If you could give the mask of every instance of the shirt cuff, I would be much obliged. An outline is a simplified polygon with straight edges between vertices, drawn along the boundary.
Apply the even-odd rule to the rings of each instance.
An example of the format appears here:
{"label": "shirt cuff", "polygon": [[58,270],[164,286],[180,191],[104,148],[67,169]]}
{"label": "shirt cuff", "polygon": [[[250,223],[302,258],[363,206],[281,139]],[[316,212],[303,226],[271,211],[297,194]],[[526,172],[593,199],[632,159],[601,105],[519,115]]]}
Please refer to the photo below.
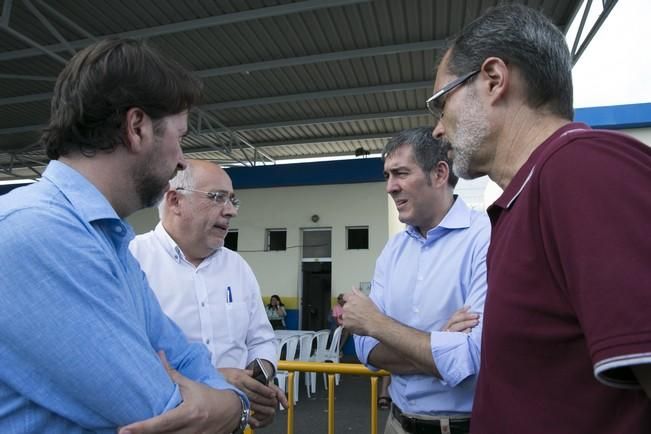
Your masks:
{"label": "shirt cuff", "polygon": [[218,390],[229,390],[233,391],[243,398],[244,402],[250,407],[250,403],[248,397],[240,390],[226,381],[223,377],[219,377],[215,377],[202,380],[201,383],[211,387]]}
{"label": "shirt cuff", "polygon": [[374,371],[378,371],[380,368],[374,366],[369,363],[368,357],[371,352],[379,343],[377,339],[367,336],[363,336],[353,335],[355,346],[356,353],[358,358],[360,362],[366,366],[369,370]]}
{"label": "shirt cuff", "polygon": [[276,354],[275,343],[271,343],[271,347],[266,349],[264,348],[254,348],[249,350],[249,352],[246,365],[247,367],[257,358],[270,362],[273,366],[275,371],[277,371],[277,356]]}
{"label": "shirt cuff", "polygon": [[172,395],[168,401],[162,413],[164,413],[179,406],[183,401],[181,395],[179,386],[176,384],[174,384],[174,390]]}
{"label": "shirt cuff", "polygon": [[630,369],[633,366],[645,364],[651,364],[651,353],[638,354],[616,357],[600,361],[594,367],[594,375],[597,380],[608,386],[627,389],[638,389],[641,387],[637,379]]}
{"label": "shirt cuff", "polygon": [[472,352],[469,348],[470,342],[470,335],[465,333],[457,332],[451,332],[433,331],[430,336],[430,343],[433,359],[442,379],[442,384],[449,387],[455,387],[468,377],[477,373],[479,365],[479,359],[472,356]]}

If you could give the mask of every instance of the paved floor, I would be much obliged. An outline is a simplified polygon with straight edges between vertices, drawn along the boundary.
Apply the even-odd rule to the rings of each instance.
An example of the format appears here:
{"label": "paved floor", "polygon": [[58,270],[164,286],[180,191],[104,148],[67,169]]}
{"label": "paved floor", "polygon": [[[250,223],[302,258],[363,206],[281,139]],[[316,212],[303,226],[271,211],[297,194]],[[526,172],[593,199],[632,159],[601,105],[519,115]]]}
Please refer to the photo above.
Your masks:
{"label": "paved floor", "polygon": [[[335,434],[347,433],[362,434],[370,433],[370,378],[365,376],[344,375],[335,390]],[[299,390],[299,400],[295,407],[295,413],[294,434],[327,434],[327,392],[324,388],[322,374],[317,374],[317,393],[310,398],[307,397],[302,373],[301,376]],[[287,430],[287,410],[277,412],[276,418],[272,425],[254,432],[262,434],[285,434]],[[378,410],[378,433],[382,434],[385,422],[388,415],[388,410]],[[357,363],[356,359],[352,360],[347,357],[341,362]]]}

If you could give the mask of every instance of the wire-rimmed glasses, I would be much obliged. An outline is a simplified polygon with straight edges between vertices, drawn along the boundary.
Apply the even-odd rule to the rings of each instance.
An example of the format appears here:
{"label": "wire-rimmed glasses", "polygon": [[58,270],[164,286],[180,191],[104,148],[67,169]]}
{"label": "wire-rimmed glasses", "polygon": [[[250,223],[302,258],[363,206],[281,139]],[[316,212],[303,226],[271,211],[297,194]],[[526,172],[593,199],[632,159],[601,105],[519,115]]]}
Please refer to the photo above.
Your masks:
{"label": "wire-rimmed glasses", "polygon": [[433,94],[430,98],[425,101],[428,109],[435,119],[435,124],[437,124],[443,116],[443,111],[447,94],[464,84],[481,71],[479,70],[475,70],[460,77],[450,82]]}
{"label": "wire-rimmed glasses", "polygon": [[198,190],[182,187],[177,187],[176,190],[187,191],[199,193],[203,194],[209,199],[219,206],[224,206],[228,201],[237,210],[240,206],[240,200],[236,196],[225,191],[210,192]]}

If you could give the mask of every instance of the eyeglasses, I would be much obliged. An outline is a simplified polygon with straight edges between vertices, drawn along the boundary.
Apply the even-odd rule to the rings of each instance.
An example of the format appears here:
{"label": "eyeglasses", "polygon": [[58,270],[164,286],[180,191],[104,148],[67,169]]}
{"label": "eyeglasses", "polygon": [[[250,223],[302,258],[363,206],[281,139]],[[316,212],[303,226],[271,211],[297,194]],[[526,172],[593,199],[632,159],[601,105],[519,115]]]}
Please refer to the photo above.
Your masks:
{"label": "eyeglasses", "polygon": [[435,117],[435,123],[438,123],[443,116],[443,111],[445,104],[447,94],[464,84],[481,71],[477,70],[466,74],[450,82],[432,95],[426,102],[427,107],[430,112]]}
{"label": "eyeglasses", "polygon": [[204,194],[207,198],[215,202],[219,206],[224,206],[228,201],[237,210],[240,206],[240,200],[234,195],[229,195],[229,193],[224,191],[210,192],[203,191],[191,189],[189,188],[179,187],[175,189],[177,190],[195,192]]}

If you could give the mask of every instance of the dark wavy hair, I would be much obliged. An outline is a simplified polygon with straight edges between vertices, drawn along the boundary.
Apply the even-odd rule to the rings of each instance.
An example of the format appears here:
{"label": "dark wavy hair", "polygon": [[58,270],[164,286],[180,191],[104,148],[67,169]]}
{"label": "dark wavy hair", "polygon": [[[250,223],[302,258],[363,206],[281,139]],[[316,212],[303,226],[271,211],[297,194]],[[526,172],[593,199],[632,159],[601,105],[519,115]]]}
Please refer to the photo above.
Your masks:
{"label": "dark wavy hair", "polygon": [[270,297],[270,301],[268,305],[267,305],[270,309],[272,306],[271,301],[274,297],[275,298],[278,300],[278,305],[282,307],[284,307],[284,305],[281,300],[279,296],[275,294]]}
{"label": "dark wavy hair", "polygon": [[57,159],[71,152],[79,152],[90,157],[98,151],[110,151],[123,142],[125,115],[130,108],[139,107],[153,120],[156,134],[161,118],[188,110],[199,101],[202,88],[201,81],[179,64],[164,57],[143,41],[132,39],[106,39],[93,44],[78,52],[63,69],[56,82],[52,99],[50,120],[40,139],[50,159]]}

